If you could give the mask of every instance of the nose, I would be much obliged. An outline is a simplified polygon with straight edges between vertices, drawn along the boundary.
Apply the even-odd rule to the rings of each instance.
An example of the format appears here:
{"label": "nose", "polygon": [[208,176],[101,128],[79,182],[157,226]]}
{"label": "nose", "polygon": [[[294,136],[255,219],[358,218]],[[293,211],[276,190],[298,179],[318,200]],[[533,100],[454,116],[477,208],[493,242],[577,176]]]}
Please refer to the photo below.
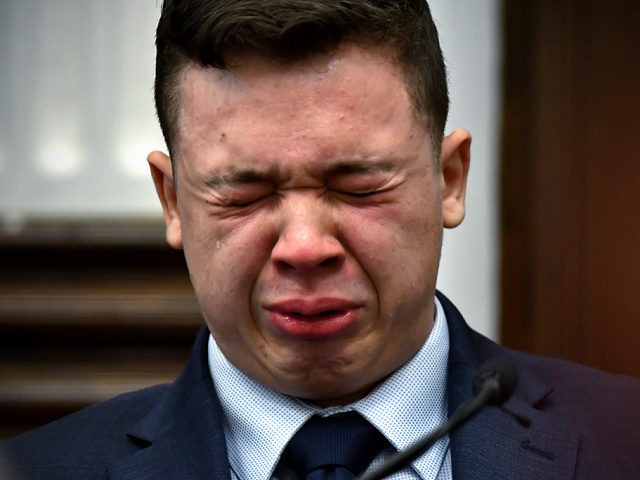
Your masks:
{"label": "nose", "polygon": [[336,236],[337,229],[328,205],[312,191],[306,194],[294,195],[282,200],[281,205],[282,222],[278,239],[271,252],[271,257],[277,268],[284,271],[290,271],[305,272],[320,268],[334,268],[340,266],[345,258],[345,251],[343,245]]}

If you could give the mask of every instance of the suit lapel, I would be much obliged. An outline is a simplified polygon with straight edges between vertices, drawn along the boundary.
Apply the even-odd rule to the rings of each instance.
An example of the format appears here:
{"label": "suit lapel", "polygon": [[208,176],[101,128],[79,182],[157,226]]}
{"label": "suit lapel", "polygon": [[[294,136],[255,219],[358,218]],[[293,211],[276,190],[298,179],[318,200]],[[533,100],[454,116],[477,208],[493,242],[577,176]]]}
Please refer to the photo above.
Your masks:
{"label": "suit lapel", "polygon": [[[116,480],[183,478],[198,480],[230,480],[229,467],[223,428],[221,409],[208,371],[207,352],[208,331],[203,328],[198,337],[187,368],[152,411],[133,427],[128,434],[131,440],[141,446],[139,451],[111,466],[109,470],[110,478]],[[533,407],[551,392],[551,388],[540,381],[522,365],[516,365],[520,376],[517,390],[504,407],[533,421],[529,426],[522,425],[502,408],[488,407],[450,435],[453,475],[456,480],[475,479],[510,479],[528,480],[573,478],[579,441],[575,432],[565,429],[542,410]],[[509,352],[474,332],[466,325],[460,314],[446,298],[438,293],[448,321],[450,340],[448,391],[450,413],[472,395],[472,382],[477,369],[488,358],[510,356]]]}
{"label": "suit lapel", "polygon": [[111,466],[109,470],[110,478],[117,480],[182,478],[216,480],[230,480],[229,467],[223,428],[221,409],[208,370],[207,351],[208,331],[204,328],[198,336],[188,364],[184,372],[169,389],[165,398],[139,422],[131,428],[128,434],[129,438],[142,447],[139,451]]}
{"label": "suit lapel", "polygon": [[[476,416],[453,432],[450,437],[453,475],[456,480],[473,479],[510,479],[528,480],[573,478],[579,442],[576,432],[568,430],[544,412],[533,407],[553,390],[521,365],[516,364],[519,374],[519,384],[511,399],[502,407],[487,407]],[[510,357],[509,352],[471,330],[466,324],[457,310],[446,298],[439,294],[448,322],[450,334],[450,351],[448,389],[450,413],[473,395],[472,386],[475,373],[483,362],[494,357]],[[531,419],[530,425],[524,425],[505,410]]]}

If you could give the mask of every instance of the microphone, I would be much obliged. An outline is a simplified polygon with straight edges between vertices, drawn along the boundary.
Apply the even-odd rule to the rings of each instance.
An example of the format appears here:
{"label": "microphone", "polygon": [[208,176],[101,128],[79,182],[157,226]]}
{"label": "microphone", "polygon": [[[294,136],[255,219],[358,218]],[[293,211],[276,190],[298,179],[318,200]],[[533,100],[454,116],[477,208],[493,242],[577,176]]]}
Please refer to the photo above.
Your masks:
{"label": "microphone", "polygon": [[487,405],[499,405],[503,403],[511,396],[517,385],[517,373],[514,366],[506,360],[500,359],[491,359],[483,364],[475,374],[473,386],[474,396],[469,400],[458,407],[445,423],[404,450],[400,451],[393,455],[379,467],[363,474],[357,480],[378,480],[404,468],[424,453],[438,440],[452,431],[458,426],[466,421]]}
{"label": "microphone", "polygon": [[518,379],[517,372],[512,364],[503,359],[495,359],[487,360],[477,371],[474,380],[473,389],[475,397],[480,395],[483,390],[488,390],[488,396],[485,404],[496,405],[500,405],[510,398],[517,385]]}

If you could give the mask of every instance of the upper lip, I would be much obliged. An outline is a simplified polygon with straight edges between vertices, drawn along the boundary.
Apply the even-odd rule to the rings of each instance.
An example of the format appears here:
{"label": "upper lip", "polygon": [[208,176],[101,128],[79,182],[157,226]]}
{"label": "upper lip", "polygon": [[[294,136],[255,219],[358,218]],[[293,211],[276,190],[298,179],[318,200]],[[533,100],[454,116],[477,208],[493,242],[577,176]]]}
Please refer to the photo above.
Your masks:
{"label": "upper lip", "polygon": [[316,315],[324,312],[333,311],[342,311],[360,307],[361,305],[351,300],[333,297],[325,297],[321,298],[311,299],[293,298],[280,300],[268,303],[264,305],[265,309],[280,313],[285,313],[307,315]]}

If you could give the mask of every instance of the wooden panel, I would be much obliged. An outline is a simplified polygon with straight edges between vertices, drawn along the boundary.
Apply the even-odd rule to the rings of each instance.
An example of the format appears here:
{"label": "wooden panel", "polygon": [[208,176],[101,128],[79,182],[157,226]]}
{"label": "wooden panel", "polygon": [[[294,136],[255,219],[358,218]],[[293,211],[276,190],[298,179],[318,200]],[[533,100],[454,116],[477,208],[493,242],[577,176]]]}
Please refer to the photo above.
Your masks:
{"label": "wooden panel", "polygon": [[588,54],[584,59],[584,68],[587,73],[582,83],[581,99],[588,107],[588,119],[583,122],[582,138],[583,154],[592,160],[585,164],[584,210],[590,214],[585,225],[584,260],[583,270],[585,277],[584,297],[585,311],[589,318],[584,330],[585,354],[586,361],[600,365],[604,368],[629,372],[640,376],[640,325],[638,309],[640,288],[640,3],[632,0],[616,2],[590,2],[587,11],[589,28],[585,28],[585,35],[589,40]]}
{"label": "wooden panel", "polygon": [[170,381],[178,375],[188,356],[194,336],[202,322],[198,306],[192,291],[182,254],[164,245],[162,225],[156,222],[45,221],[28,224],[0,233],[0,413],[0,437],[18,433],[119,393]]}
{"label": "wooden panel", "polygon": [[635,303],[640,287],[640,256],[637,247],[640,241],[640,138],[638,134],[640,111],[640,2],[629,0],[602,2],[595,0],[556,2],[505,1],[505,105],[503,117],[502,194],[502,341],[510,347],[571,359],[613,371],[640,376],[640,324]]}

